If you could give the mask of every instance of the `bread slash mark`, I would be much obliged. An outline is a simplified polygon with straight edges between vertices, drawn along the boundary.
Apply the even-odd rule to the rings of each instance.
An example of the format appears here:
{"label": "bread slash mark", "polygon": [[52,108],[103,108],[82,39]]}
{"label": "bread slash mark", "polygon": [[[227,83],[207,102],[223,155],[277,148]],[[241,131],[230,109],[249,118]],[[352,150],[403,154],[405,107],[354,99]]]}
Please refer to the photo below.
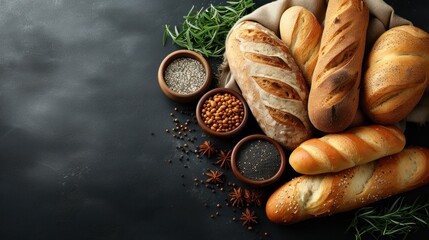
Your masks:
{"label": "bread slash mark", "polygon": [[[334,41],[338,38],[339,39],[341,39],[341,37],[338,37],[341,33],[350,27],[352,23],[353,22],[349,21],[344,24],[338,29],[335,32],[323,46],[321,50],[321,54],[322,56],[328,53],[326,48],[328,47],[330,48],[335,47],[336,44],[338,44],[338,41]],[[336,23],[340,22],[340,19],[338,17],[334,19],[334,23]]]}
{"label": "bread slash mark", "polygon": [[304,11],[300,10],[297,19],[301,19],[301,21],[296,21],[294,26],[293,27],[293,31],[291,37],[292,37],[291,40],[290,47],[289,47],[292,51],[292,53],[297,46],[296,45],[298,38],[298,30],[301,29],[302,29],[302,25],[304,24],[305,19],[303,16],[302,18],[303,12]]}
{"label": "bread slash mark", "polygon": [[283,69],[289,71],[291,71],[291,69],[289,65],[282,59],[280,57],[274,56],[269,56],[261,54],[246,52],[244,55],[244,57],[255,63],[259,63],[275,67]]}
{"label": "bread slash mark", "polygon": [[273,34],[273,36],[272,36],[267,33],[253,29],[242,29],[238,34],[238,38],[247,42],[262,43],[271,45],[275,47],[277,47],[283,52],[285,52],[290,53],[288,48],[285,43]]}
{"label": "bread slash mark", "polygon": [[265,91],[270,93],[278,97],[286,99],[290,99],[300,101],[302,100],[296,90],[289,85],[285,83],[278,80],[265,77],[253,76],[252,77],[259,86],[260,87]]}
{"label": "bread slash mark", "polygon": [[344,12],[350,8],[350,7],[353,3],[353,1],[344,1],[338,8],[336,12],[339,13],[336,15],[340,15],[339,14]]}
{"label": "bread slash mark", "polygon": [[322,82],[319,87],[321,89],[326,89],[327,91],[326,97],[322,100],[321,105],[329,107],[335,105],[342,100],[345,96],[351,92],[353,87],[354,87],[358,77],[358,72],[352,75],[344,71],[338,71],[329,76],[329,80]]}
{"label": "bread slash mark", "polygon": [[361,177],[357,178],[353,178],[354,182],[355,183],[351,184],[351,185],[355,187],[353,188],[353,192],[358,199],[362,193],[363,195],[366,189],[367,189],[369,185],[368,186],[369,181],[373,178],[376,170],[376,162],[371,162],[363,166],[359,166],[354,169],[355,175]]}
{"label": "bread slash mark", "polygon": [[356,41],[351,44],[347,47],[340,53],[336,56],[324,67],[324,71],[319,74],[316,79],[316,82],[320,80],[326,73],[332,71],[332,69],[339,69],[346,65],[351,61],[359,46],[359,42]]}
{"label": "bread slash mark", "polygon": [[416,86],[405,86],[394,91],[389,92],[389,94],[385,94],[380,97],[377,100],[378,94],[371,98],[377,99],[375,100],[370,99],[372,103],[373,102],[370,106],[369,110],[373,111],[379,108],[381,108],[387,103],[390,101],[398,101],[397,98],[401,98],[401,96],[406,96],[407,94],[405,93],[408,93],[418,87],[418,84],[413,84]]}
{"label": "bread slash mark", "polygon": [[306,128],[303,123],[300,119],[293,115],[289,113],[276,109],[266,106],[268,110],[270,116],[277,122],[283,125],[284,125],[288,126],[292,128],[296,128],[296,131],[300,132],[301,130]]}

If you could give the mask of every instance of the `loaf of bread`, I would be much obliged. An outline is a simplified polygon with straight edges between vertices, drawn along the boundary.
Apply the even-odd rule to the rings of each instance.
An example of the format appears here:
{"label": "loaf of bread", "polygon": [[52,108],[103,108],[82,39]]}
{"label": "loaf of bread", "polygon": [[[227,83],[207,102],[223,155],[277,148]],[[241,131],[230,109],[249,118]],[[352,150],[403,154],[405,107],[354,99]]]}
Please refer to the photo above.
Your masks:
{"label": "loaf of bread", "polygon": [[320,217],[355,209],[388,197],[417,188],[429,182],[429,149],[418,147],[408,147],[399,153],[374,161],[335,173],[315,175],[304,175],[293,179],[282,186],[271,195],[266,205],[266,212],[267,216],[272,222],[284,224],[289,224],[298,222],[313,217]]}
{"label": "loaf of bread", "polygon": [[307,110],[308,88],[300,70],[290,53],[285,43],[271,31],[258,23],[249,21],[243,21],[236,25],[230,32],[229,36],[226,41],[226,58],[228,62],[232,76],[236,81],[254,117],[265,134],[277,141],[287,149],[292,149],[298,146],[302,142],[311,137],[312,131]]}
{"label": "loaf of bread", "polygon": [[300,68],[307,82],[308,86],[310,86],[313,73],[317,61],[320,45],[320,41],[322,33],[322,27],[315,16],[305,8],[300,6],[292,6],[283,13],[280,19],[279,31],[281,39],[285,42],[296,62]]}
{"label": "loaf of bread", "polygon": [[364,55],[366,36],[366,32],[369,19],[369,11],[363,0],[331,0],[328,2],[324,28],[322,35],[318,59],[313,75],[308,104],[309,117],[314,127],[321,131],[330,133],[343,131],[351,124],[355,116],[359,103],[359,90],[361,78],[362,64]]}
{"label": "loaf of bread", "polygon": [[344,132],[328,134],[320,138],[309,139],[298,146],[291,154],[289,158],[289,163],[296,172],[304,174],[317,174],[331,172],[336,172],[362,164],[379,159],[379,158],[400,152],[405,147],[406,141],[405,136],[401,130],[394,126],[372,125],[366,125],[358,127],[351,128]]}
{"label": "loaf of bread", "polygon": [[410,113],[420,100],[429,84],[429,34],[422,30],[414,26],[406,25],[392,28],[381,35],[373,46],[369,54],[368,61],[368,68],[365,72],[362,84],[361,104],[363,110],[372,121],[382,124],[392,124],[403,120]]}

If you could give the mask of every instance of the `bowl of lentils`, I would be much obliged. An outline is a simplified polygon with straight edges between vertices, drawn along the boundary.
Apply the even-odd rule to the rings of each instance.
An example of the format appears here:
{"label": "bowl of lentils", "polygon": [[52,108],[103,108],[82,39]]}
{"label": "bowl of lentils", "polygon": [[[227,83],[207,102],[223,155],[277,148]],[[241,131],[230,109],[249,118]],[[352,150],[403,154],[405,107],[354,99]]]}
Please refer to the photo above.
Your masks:
{"label": "bowl of lentils", "polygon": [[263,187],[271,184],[278,180],[282,175],[285,169],[286,163],[286,156],[283,149],[280,144],[273,139],[263,134],[254,134],[245,137],[237,143],[232,152],[231,157],[231,167],[234,174],[238,179],[247,184],[256,187]]}
{"label": "bowl of lentils", "polygon": [[197,122],[201,129],[207,134],[215,137],[226,138],[234,136],[241,132],[247,123],[249,112],[247,104],[242,96],[234,90],[227,88],[214,88],[203,95],[197,104],[196,113]]}
{"label": "bowl of lentils", "polygon": [[181,50],[176,50],[165,57],[161,63],[158,70],[158,82],[163,93],[172,100],[181,103],[188,103],[197,101],[203,94],[207,92],[211,84],[211,69],[207,60],[200,54],[190,50],[183,49]]}

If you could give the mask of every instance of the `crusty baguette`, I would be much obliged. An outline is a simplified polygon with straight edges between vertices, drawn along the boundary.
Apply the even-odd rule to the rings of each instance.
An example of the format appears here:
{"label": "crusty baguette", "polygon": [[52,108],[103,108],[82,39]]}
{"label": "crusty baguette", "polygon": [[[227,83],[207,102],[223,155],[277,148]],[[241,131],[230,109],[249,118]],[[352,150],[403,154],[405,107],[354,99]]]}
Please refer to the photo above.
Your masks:
{"label": "crusty baguette", "polygon": [[296,62],[302,71],[305,79],[310,87],[313,73],[317,61],[320,45],[320,41],[322,33],[322,27],[315,16],[310,11],[303,7],[299,6],[293,6],[285,10],[280,19],[280,25],[279,27],[281,39],[285,42]]}
{"label": "crusty baguette", "polygon": [[429,34],[422,30],[414,26],[401,26],[392,28],[380,36],[373,46],[368,58],[368,68],[365,73],[362,83],[362,108],[371,120],[377,123],[384,124],[392,124],[401,121],[410,113],[420,100],[429,84]]}
{"label": "crusty baguette", "polygon": [[232,75],[240,89],[252,113],[259,125],[266,135],[274,139],[286,148],[293,149],[301,143],[311,137],[312,130],[307,111],[308,88],[299,68],[296,64],[285,43],[271,31],[258,23],[249,21],[243,21],[235,26],[231,31],[226,43],[226,55]]}
{"label": "crusty baguette", "polygon": [[367,125],[348,129],[346,132],[328,134],[320,138],[309,139],[298,146],[291,154],[289,158],[289,163],[295,171],[304,174],[317,174],[331,172],[336,172],[362,164],[379,159],[379,158],[400,152],[405,147],[406,141],[405,136],[401,130],[394,126],[372,125]]}
{"label": "crusty baguette", "polygon": [[362,63],[364,55],[367,25],[369,20],[369,12],[367,7],[363,0],[330,0],[328,3],[324,29],[322,35],[318,60],[313,75],[312,83],[309,96],[308,109],[311,122],[318,130],[329,133],[342,131],[348,127],[352,122],[355,116],[359,103],[359,90],[361,78]]}
{"label": "crusty baguette", "polygon": [[267,216],[272,222],[286,224],[295,223],[313,217],[320,217],[355,209],[394,195],[414,189],[429,182],[429,149],[418,147],[408,147],[399,153],[374,161],[335,173],[315,175],[304,175],[293,179],[282,186],[271,195],[266,205],[266,212]]}

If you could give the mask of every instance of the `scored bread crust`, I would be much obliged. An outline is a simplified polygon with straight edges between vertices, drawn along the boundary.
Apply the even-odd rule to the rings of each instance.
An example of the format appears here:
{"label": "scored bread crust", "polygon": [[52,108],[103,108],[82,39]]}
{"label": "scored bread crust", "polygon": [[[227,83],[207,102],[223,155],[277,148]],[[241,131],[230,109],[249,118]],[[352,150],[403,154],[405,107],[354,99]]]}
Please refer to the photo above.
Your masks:
{"label": "scored bread crust", "polygon": [[293,179],[282,186],[273,193],[268,200],[266,206],[266,214],[270,221],[282,224],[290,224],[305,220],[310,218],[326,216],[359,208],[394,195],[415,189],[429,182],[429,149],[421,147],[406,147],[401,152],[361,165],[335,173],[331,173],[315,175],[304,175]]}
{"label": "scored bread crust", "polygon": [[309,139],[298,146],[291,154],[289,158],[289,163],[296,172],[304,174],[317,174],[331,172],[336,172],[362,164],[379,159],[379,158],[400,152],[405,147],[406,141],[404,133],[397,126],[369,125],[351,128],[344,132],[328,134],[320,138]]}
{"label": "scored bread crust", "polygon": [[284,11],[281,17],[279,29],[281,38],[289,48],[291,53],[301,70],[307,82],[308,86],[310,86],[313,73],[317,61],[322,31],[322,27],[315,16],[310,11],[303,7],[299,6],[293,6]]}
{"label": "scored bread crust", "polygon": [[225,53],[227,58],[231,73],[242,93],[254,117],[265,134],[277,141],[287,149],[293,149],[311,136],[312,132],[307,110],[308,88],[300,70],[290,53],[284,42],[271,31],[258,23],[249,21],[243,21],[235,26],[231,31],[226,43],[226,49]]}
{"label": "scored bread crust", "polygon": [[405,119],[407,115],[411,112],[420,100],[429,84],[429,34],[414,26],[406,25],[392,28],[381,35],[374,45],[369,54],[368,61],[368,68],[365,73],[362,84],[362,97],[361,101],[363,110],[370,119],[379,124],[393,124]]}
{"label": "scored bread crust", "polygon": [[350,126],[355,116],[359,103],[359,91],[361,79],[362,64],[364,55],[366,34],[369,18],[369,11],[363,0],[330,0],[328,3],[324,27],[322,35],[318,59],[314,72],[309,97],[308,109],[310,119],[315,128],[321,131],[330,133],[342,131]]}

